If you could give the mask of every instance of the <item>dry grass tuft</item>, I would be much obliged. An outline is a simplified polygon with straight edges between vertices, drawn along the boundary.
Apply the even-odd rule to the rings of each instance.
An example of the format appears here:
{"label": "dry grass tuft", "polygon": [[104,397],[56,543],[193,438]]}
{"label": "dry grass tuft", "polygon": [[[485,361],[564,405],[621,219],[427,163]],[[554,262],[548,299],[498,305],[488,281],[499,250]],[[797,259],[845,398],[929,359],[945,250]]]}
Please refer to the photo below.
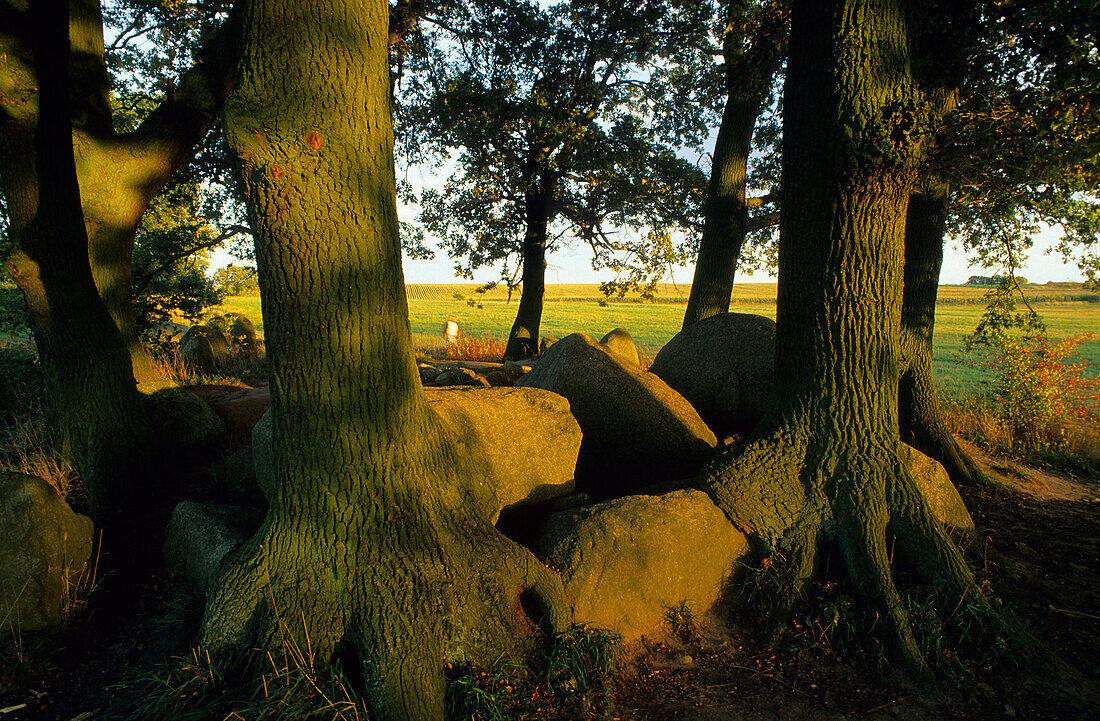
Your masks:
{"label": "dry grass tuft", "polygon": [[7,428],[0,432],[0,470],[21,473],[41,478],[55,488],[62,497],[68,498],[79,490],[78,477],[74,466],[54,448],[46,431],[44,417],[39,413],[26,418],[18,418]]}
{"label": "dry grass tuft", "polygon": [[434,351],[433,357],[442,360],[459,360],[493,362],[499,362],[504,355],[506,348],[506,343],[498,337],[469,337],[463,336],[453,345],[445,346]]}

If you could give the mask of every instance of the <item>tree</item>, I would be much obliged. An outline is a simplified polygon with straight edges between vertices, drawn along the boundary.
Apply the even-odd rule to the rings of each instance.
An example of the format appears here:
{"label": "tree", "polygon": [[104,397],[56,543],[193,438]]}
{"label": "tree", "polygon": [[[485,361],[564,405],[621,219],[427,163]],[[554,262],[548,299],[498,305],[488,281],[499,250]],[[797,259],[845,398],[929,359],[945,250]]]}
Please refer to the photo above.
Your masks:
{"label": "tree", "polygon": [[758,3],[730,0],[725,3],[726,19],[721,51],[724,58],[723,83],[726,99],[714,148],[711,172],[704,209],[704,222],[690,294],[684,320],[684,327],[714,315],[728,312],[735,271],[747,233],[775,221],[775,216],[750,220],[746,186],[748,163],[756,121],[770,92],[785,51],[787,35],[786,2],[777,1]]}
{"label": "tree", "polygon": [[941,587],[953,597],[983,602],[962,555],[933,517],[899,456],[898,389],[902,352],[900,339],[906,209],[941,105],[943,64],[962,43],[944,28],[966,28],[966,20],[942,6],[926,13],[904,0],[837,0],[823,3],[797,0],[792,5],[790,51],[785,85],[776,358],[776,406],[746,441],[721,455],[705,469],[701,481],[721,508],[762,546],[782,568],[781,619],[803,600],[819,569],[815,562],[822,543],[835,542],[858,595],[877,615],[879,632],[892,656],[914,677],[925,678],[928,670],[914,639],[890,568],[893,548],[923,582]]}
{"label": "tree", "polygon": [[[137,128],[129,132],[116,132],[110,101],[110,83],[105,62],[101,12],[98,0],[73,0],[72,9],[74,148],[92,271],[101,294],[129,350],[135,376],[141,381],[153,376],[152,362],[139,342],[131,302],[131,260],[136,232],[146,206],[177,168],[193,155],[196,146],[209,128],[226,92],[235,53],[222,34],[209,38],[192,69],[181,77],[176,87]],[[34,116],[35,80],[28,65],[9,63],[4,71],[20,92],[4,95],[5,132],[12,138],[25,133]],[[5,26],[3,41],[8,57],[24,59],[34,29],[25,22],[14,4],[6,11],[13,21]],[[8,142],[8,153],[29,155],[31,146]],[[29,222],[29,218],[15,218],[21,207],[10,205],[13,225]],[[5,186],[20,182],[19,178],[9,175]],[[9,195],[20,191],[6,186]],[[26,159],[11,161],[23,165]]]}
{"label": "tree", "polygon": [[133,253],[131,282],[136,325],[139,330],[147,329],[177,313],[193,321],[201,315],[204,309],[219,302],[212,284],[205,276],[210,250],[224,242],[227,234],[217,234],[201,213],[197,180],[188,179],[181,182],[171,182],[151,200],[136,233]]}
{"label": "tree", "polygon": [[217,293],[221,296],[257,295],[259,291],[256,268],[247,265],[238,266],[231,263],[215,272],[212,279]]}
{"label": "tree", "polygon": [[955,484],[971,483],[984,477],[982,471],[951,435],[944,420],[931,370],[932,336],[938,284],[945,234],[961,237],[987,267],[998,265],[1005,275],[971,277],[970,282],[1003,283],[1009,294],[1027,282],[1014,271],[1040,220],[1064,224],[1063,252],[1074,246],[1094,245],[1100,231],[1100,208],[1092,192],[1100,177],[1095,159],[1100,126],[1087,109],[1097,102],[1096,80],[1100,79],[1100,58],[1084,49],[1096,46],[1096,10],[1081,7],[1067,13],[1063,3],[1031,3],[1025,13],[1011,4],[984,5],[970,25],[968,48],[973,56],[950,81],[940,101],[952,111],[936,139],[908,207],[902,323],[903,362],[900,386],[900,417],[903,438],[944,465]]}
{"label": "tree", "polygon": [[387,6],[383,0],[352,0],[305,4],[292,0],[260,0],[248,3],[243,32],[241,70],[225,116],[229,141],[238,159],[256,245],[272,389],[275,491],[264,525],[228,562],[210,594],[199,644],[217,654],[295,643],[323,662],[338,661],[362,682],[373,719],[443,719],[443,662],[488,664],[525,643],[536,631],[519,610],[522,593],[548,611],[551,627],[562,625],[561,580],[528,552],[498,533],[489,522],[485,489],[474,458],[463,456],[426,403],[414,359],[400,260],[387,63]]}
{"label": "tree", "polygon": [[[219,106],[235,56],[230,32],[208,45],[205,57],[181,81],[178,88],[133,132],[119,133],[113,128],[103,56],[102,27],[98,2],[0,3],[0,48],[5,58],[0,74],[5,91],[0,108],[0,177],[15,245],[7,263],[26,301],[45,380],[49,424],[63,453],[73,461],[85,484],[96,520],[105,528],[135,524],[129,509],[142,508],[139,520],[153,517],[145,511],[158,491],[149,478],[150,444],[148,410],[133,378],[149,360],[137,342],[130,297],[130,258],[136,227],[150,198],[192,151]],[[142,543],[120,543],[125,535],[108,533],[108,540],[125,552]],[[88,296],[85,279],[93,279],[95,292]],[[69,190],[81,194],[71,207]],[[55,28],[60,12],[69,18]],[[74,230],[74,215],[83,229]]]}
{"label": "tree", "polygon": [[[0,176],[8,204],[13,244],[8,266],[26,301],[45,380],[51,423],[86,483],[94,508],[122,511],[134,497],[143,498],[143,489],[130,487],[145,459],[136,450],[146,438],[147,418],[134,384],[126,347],[96,288],[89,264],[88,238],[81,205],[74,155],[71,98],[78,95],[70,55],[70,19],[68,3],[54,0],[25,7],[2,5],[7,80],[15,92],[7,97],[22,100],[6,105],[0,141]],[[89,31],[88,18],[79,14],[71,19],[75,49]]]}
{"label": "tree", "polygon": [[469,278],[477,267],[504,261],[504,280],[513,285],[512,267],[521,272],[521,298],[505,354],[509,359],[530,356],[538,351],[547,251],[556,243],[555,225],[591,246],[594,266],[628,272],[625,287],[654,287],[667,262],[676,260],[671,231],[694,226],[702,180],[698,170],[673,152],[684,134],[665,138],[646,122],[655,115],[645,76],[669,39],[667,3],[656,0],[628,5],[578,0],[545,7],[522,0],[498,0],[461,7],[461,13],[443,21],[449,29],[447,44],[438,44],[446,59],[434,64],[425,103],[407,110],[410,125],[426,124],[434,144],[458,151],[458,170],[442,191],[423,194],[421,222],[459,262],[459,270]]}

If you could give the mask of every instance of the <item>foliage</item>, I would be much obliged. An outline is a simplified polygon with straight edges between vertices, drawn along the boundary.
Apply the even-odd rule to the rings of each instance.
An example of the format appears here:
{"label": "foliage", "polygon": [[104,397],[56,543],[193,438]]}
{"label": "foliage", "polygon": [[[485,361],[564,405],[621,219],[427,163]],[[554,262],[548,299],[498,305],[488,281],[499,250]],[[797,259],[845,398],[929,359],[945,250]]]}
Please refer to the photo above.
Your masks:
{"label": "foliage", "polygon": [[0,344],[0,427],[7,427],[33,414],[40,403],[43,384],[41,369],[36,354],[26,346]]}
{"label": "foliage", "polygon": [[585,703],[594,702],[602,712],[609,713],[613,710],[614,698],[611,685],[612,675],[620,662],[620,652],[621,636],[611,631],[584,626],[572,628],[555,638],[549,653],[546,670],[546,682],[559,696],[579,696]]}
{"label": "foliage", "polygon": [[218,297],[220,302],[227,296],[257,295],[259,291],[257,271],[255,267],[246,265],[239,266],[231,263],[215,271],[211,279],[214,290]]}
{"label": "foliage", "polygon": [[44,415],[40,410],[34,408],[14,415],[8,426],[0,429],[0,471],[10,471],[38,477],[46,481],[63,497],[71,501],[79,488],[76,470],[70,460],[64,457],[53,445],[46,429]]}
{"label": "foliage", "polygon": [[1068,418],[1097,421],[1100,416],[1100,379],[1082,375],[1091,367],[1085,362],[1067,362],[1075,353],[1080,343],[1094,336],[1088,333],[1053,342],[1045,336],[1005,339],[999,351],[990,362],[997,375],[992,397],[999,416],[1011,426],[1018,441],[1026,445],[1058,445],[1049,441],[1050,431]]}
{"label": "foliage", "polygon": [[975,435],[992,447],[1003,452],[1026,453],[1038,451],[1048,453],[1072,450],[1066,426],[1078,423],[1092,429],[1095,436],[1100,419],[1100,378],[1097,369],[1077,354],[1080,344],[1094,337],[1092,333],[1079,333],[1061,340],[1050,338],[1040,316],[1028,305],[1026,311],[1018,312],[1015,298],[1020,288],[1013,277],[1005,277],[997,287],[987,293],[988,305],[973,333],[965,339],[965,348],[973,363],[989,369],[993,374],[985,430]]}
{"label": "foliage", "polygon": [[1042,649],[1013,612],[993,599],[993,605],[976,603],[972,598],[953,603],[939,588],[920,587],[907,590],[904,600],[922,654],[939,676],[952,686],[972,689],[977,681],[976,673],[998,668],[1019,668],[1026,660],[1042,654]]}
{"label": "foliage", "polygon": [[[429,189],[417,199],[406,187],[406,196],[421,203],[420,223],[456,261],[456,272],[468,278],[479,267],[502,263],[501,280],[514,286],[519,274],[524,237],[540,222],[552,224],[548,247],[576,238],[592,248],[594,266],[617,272],[622,287],[646,289],[678,257],[669,233],[696,226],[705,179],[697,168],[676,155],[679,141],[694,142],[685,132],[673,137],[655,127],[655,88],[644,81],[669,34],[667,3],[652,0],[627,6],[579,0],[549,6],[515,0],[495,0],[489,3],[461,4],[436,21],[448,31],[424,31],[425,61],[403,84],[397,118],[409,162],[451,158],[458,168],[441,190]],[[695,116],[694,108],[679,107],[679,115]],[[542,194],[549,195],[549,202],[534,202]]]}
{"label": "foliage", "polygon": [[986,267],[1012,272],[1041,224],[1061,225],[1063,235],[1058,248],[1067,260],[1076,253],[1081,271],[1095,284],[1098,270],[1097,241],[1100,230],[1100,207],[1095,192],[1100,183],[1100,124],[1095,110],[1100,104],[1100,56],[1097,52],[1100,11],[1092,4],[1068,4],[1053,0],[1032,3],[986,3],[974,28],[975,52],[962,85],[959,107],[947,127],[933,167],[944,174],[955,188],[948,229]]}
{"label": "foliage", "polygon": [[223,239],[215,234],[207,221],[199,212],[199,191],[194,180],[167,185],[151,202],[142,218],[136,237],[132,264],[132,284],[134,309],[139,328],[147,328],[176,314],[192,319],[198,318],[205,308],[219,301],[211,283],[205,276],[210,249],[221,244]]}

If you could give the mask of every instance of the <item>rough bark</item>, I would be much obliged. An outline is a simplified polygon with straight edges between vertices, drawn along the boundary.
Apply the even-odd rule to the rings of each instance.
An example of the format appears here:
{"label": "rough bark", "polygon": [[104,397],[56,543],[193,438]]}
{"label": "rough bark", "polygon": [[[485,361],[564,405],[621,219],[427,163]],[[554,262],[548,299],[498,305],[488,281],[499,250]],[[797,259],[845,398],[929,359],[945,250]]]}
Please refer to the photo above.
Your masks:
{"label": "rough bark", "polygon": [[943,585],[951,594],[980,597],[963,557],[930,512],[899,456],[898,385],[901,366],[900,324],[905,215],[922,150],[919,118],[927,118],[909,52],[920,21],[916,6],[902,0],[835,0],[829,3],[804,0],[794,2],[785,101],[776,363],[776,407],[748,440],[717,459],[703,472],[704,485],[731,519],[766,549],[783,558],[787,584],[781,596],[781,618],[802,601],[818,570],[816,560],[821,543],[836,543],[858,596],[879,617],[878,630],[893,658],[914,677],[925,680],[928,671],[914,640],[891,569],[892,547],[925,582]]}
{"label": "rough bark", "polygon": [[786,47],[786,30],[782,14],[766,26],[749,51],[745,52],[741,47],[744,22],[732,22],[725,38],[726,85],[727,96],[716,142],[704,210],[704,225],[683,327],[715,315],[728,313],[737,263],[748,229],[748,208],[746,197],[747,166],[755,124]]}
{"label": "rough bark", "polygon": [[34,74],[22,78],[33,83],[37,97],[35,116],[17,124],[9,114],[0,137],[0,177],[9,206],[14,246],[8,266],[25,297],[45,379],[51,425],[60,440],[64,454],[75,461],[98,520],[112,534],[123,517],[145,498],[146,489],[137,483],[145,466],[146,416],[132,376],[124,344],[96,290],[88,262],[88,245],[73,154],[69,71],[68,4],[55,0],[36,4],[18,20],[36,31],[19,50]]}
{"label": "rough bark", "polygon": [[425,401],[414,359],[402,276],[395,200],[387,56],[387,6],[384,0],[328,0],[303,5],[293,0],[258,0],[247,5],[239,80],[226,109],[226,133],[238,158],[256,245],[272,384],[275,490],[268,516],[255,537],[236,553],[213,586],[199,643],[216,654],[294,644],[322,664],[337,661],[359,678],[373,719],[443,719],[443,662],[489,664],[505,652],[521,650],[536,631],[520,609],[524,593],[546,609],[550,627],[562,626],[560,577],[493,528],[471,459],[462,458]]}
{"label": "rough bark", "polygon": [[981,469],[959,445],[946,424],[932,372],[932,342],[939,277],[943,256],[944,233],[949,195],[947,183],[927,178],[909,200],[906,220],[904,286],[901,321],[902,370],[899,385],[899,420],[902,439],[942,464],[955,484],[972,484],[985,477]]}
{"label": "rough bark", "polygon": [[[133,133],[116,134],[109,105],[109,80],[103,54],[102,19],[99,0],[77,0],[69,4],[72,47],[69,69],[73,145],[92,274],[101,296],[127,347],[135,376],[139,382],[155,377],[154,364],[140,342],[133,314],[131,288],[131,261],[136,231],[148,202],[170,178],[171,174],[193,155],[195,148],[210,127],[228,91],[235,55],[233,23],[236,15],[232,14],[226,28],[205,46],[195,67],[182,78],[176,91]],[[10,95],[3,104],[10,123],[4,132],[17,136],[21,132],[16,125],[33,121],[36,88],[31,87],[28,105],[15,108]],[[29,23],[15,22],[5,34],[5,46],[27,52],[36,29]],[[32,147],[9,141],[5,150],[13,163],[25,165],[31,162]],[[20,207],[10,208],[12,224],[30,223]]]}
{"label": "rough bark", "polygon": [[547,172],[529,182],[525,197],[525,213],[526,225],[522,256],[522,290],[516,318],[509,334],[504,356],[504,360],[516,360],[533,356],[538,352],[540,340],[540,327],[545,288],[546,250],[548,231],[552,207],[555,178],[552,173]]}

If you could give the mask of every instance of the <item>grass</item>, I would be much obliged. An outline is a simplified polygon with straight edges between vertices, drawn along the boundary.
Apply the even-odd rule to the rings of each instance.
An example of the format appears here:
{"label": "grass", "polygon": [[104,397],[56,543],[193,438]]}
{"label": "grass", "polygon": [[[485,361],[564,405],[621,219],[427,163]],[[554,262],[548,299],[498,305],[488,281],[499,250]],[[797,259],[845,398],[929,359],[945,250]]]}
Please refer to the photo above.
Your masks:
{"label": "grass", "polygon": [[[540,335],[558,338],[580,330],[598,339],[616,326],[629,330],[642,356],[653,358],[669,339],[679,331],[690,286],[666,284],[659,288],[657,304],[614,300],[600,307],[601,296],[595,284],[548,284]],[[518,295],[506,303],[507,292],[499,288],[478,296],[475,284],[414,284],[406,286],[414,346],[425,353],[441,347],[443,320],[454,314],[465,337],[505,340],[515,317]],[[941,286],[937,309],[933,360],[934,370],[941,388],[951,396],[964,397],[989,386],[989,372],[959,362],[965,336],[973,331],[985,307],[985,288],[966,286]],[[1079,284],[1050,284],[1025,287],[1030,300],[1037,304],[1052,337],[1063,337],[1100,329],[1100,295],[1084,291]],[[775,317],[776,284],[736,284],[730,311]],[[241,312],[256,323],[258,332],[263,333],[259,296],[229,297],[220,310]],[[1093,365],[1100,366],[1100,340],[1091,340],[1081,345],[1080,354]]]}

